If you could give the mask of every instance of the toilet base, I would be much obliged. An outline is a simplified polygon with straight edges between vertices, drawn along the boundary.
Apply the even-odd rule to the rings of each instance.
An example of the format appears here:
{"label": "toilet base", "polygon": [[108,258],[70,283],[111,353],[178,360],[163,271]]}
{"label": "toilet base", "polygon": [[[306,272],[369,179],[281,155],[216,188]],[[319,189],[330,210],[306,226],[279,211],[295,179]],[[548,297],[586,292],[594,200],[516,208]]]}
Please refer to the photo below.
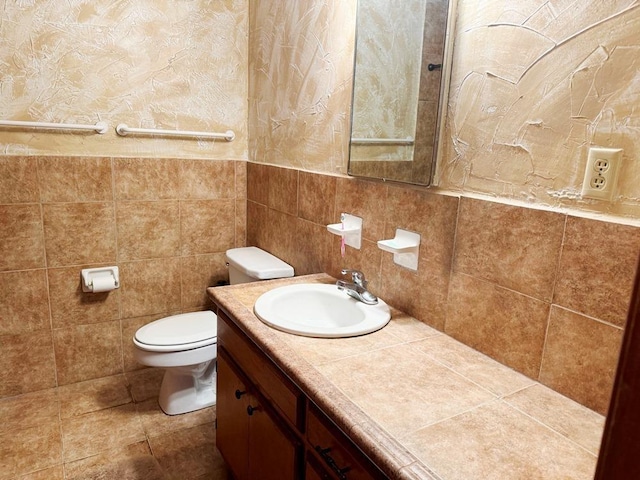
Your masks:
{"label": "toilet base", "polygon": [[176,415],[191,412],[215,405],[216,401],[216,381],[215,360],[201,365],[200,369],[193,366],[168,368],[165,372],[160,389],[158,401],[161,408],[166,415]]}

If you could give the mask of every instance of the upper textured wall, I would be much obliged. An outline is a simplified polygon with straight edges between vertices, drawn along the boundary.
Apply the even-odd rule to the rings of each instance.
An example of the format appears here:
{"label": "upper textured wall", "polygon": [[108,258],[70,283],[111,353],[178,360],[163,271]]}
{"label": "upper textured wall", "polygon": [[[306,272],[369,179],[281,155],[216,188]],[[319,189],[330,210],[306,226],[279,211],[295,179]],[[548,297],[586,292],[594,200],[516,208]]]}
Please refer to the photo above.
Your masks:
{"label": "upper textured wall", "polygon": [[[440,166],[440,185],[448,189],[486,194],[551,206],[566,206],[583,210],[640,218],[640,117],[637,111],[640,104],[640,2],[632,0],[613,0],[605,2],[587,2],[580,0],[494,0],[487,2],[459,0],[444,161]],[[592,145],[624,148],[624,155],[617,199],[611,203],[579,199],[588,148]]]}
{"label": "upper textured wall", "polygon": [[112,127],[106,135],[67,133],[40,133],[0,130],[0,152],[7,154],[27,154],[192,157],[238,159],[247,159],[247,54],[248,0],[191,1],[141,0],[135,2],[106,0],[73,0],[66,2],[51,0],[0,1],[0,69],[0,117],[4,119],[75,123],[94,123],[101,119],[113,127],[121,122],[133,127],[212,131],[235,130],[235,142],[129,138],[118,138]]}
{"label": "upper textured wall", "polygon": [[284,0],[277,2],[252,2],[250,8],[250,111],[249,115],[250,135],[250,158],[257,161],[325,172],[346,172],[350,126],[349,114],[351,101],[356,0],[329,0],[319,1]]}

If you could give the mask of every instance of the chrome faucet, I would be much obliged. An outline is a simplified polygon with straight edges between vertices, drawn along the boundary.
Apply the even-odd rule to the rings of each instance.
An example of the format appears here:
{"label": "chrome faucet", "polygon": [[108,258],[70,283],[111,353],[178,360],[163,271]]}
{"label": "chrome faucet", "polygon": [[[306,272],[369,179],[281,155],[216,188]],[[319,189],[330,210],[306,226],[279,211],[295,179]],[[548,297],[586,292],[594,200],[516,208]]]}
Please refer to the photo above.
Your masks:
{"label": "chrome faucet", "polygon": [[336,285],[339,290],[344,290],[349,295],[357,300],[369,305],[374,305],[378,303],[378,298],[366,289],[368,283],[363,272],[351,269],[343,269],[340,274],[344,275],[351,274],[352,279],[352,283],[349,283],[343,280],[337,280]]}

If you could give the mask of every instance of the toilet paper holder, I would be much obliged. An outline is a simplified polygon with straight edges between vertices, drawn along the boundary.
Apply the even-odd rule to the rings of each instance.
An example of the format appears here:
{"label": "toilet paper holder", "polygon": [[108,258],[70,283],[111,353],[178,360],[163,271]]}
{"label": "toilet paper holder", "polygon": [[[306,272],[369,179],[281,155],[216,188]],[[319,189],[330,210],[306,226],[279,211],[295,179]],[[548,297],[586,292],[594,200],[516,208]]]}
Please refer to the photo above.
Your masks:
{"label": "toilet paper holder", "polygon": [[119,288],[120,284],[119,279],[119,270],[117,266],[111,266],[107,267],[100,267],[96,268],[82,269],[81,273],[82,281],[82,288],[83,292],[91,292],[95,293],[106,292]]}

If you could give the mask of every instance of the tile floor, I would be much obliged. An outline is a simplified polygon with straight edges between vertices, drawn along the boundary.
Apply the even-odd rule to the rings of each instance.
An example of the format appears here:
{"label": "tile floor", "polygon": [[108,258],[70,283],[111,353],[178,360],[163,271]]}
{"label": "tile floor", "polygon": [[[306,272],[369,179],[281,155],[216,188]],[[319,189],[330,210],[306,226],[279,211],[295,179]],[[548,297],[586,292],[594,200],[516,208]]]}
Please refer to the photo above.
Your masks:
{"label": "tile floor", "polygon": [[227,470],[215,446],[215,407],[177,416],[166,416],[157,405],[157,396],[162,376],[162,370],[146,369],[125,374],[58,387],[0,400],[0,480],[61,480],[65,479],[136,480],[202,479],[213,480],[228,480]]}

